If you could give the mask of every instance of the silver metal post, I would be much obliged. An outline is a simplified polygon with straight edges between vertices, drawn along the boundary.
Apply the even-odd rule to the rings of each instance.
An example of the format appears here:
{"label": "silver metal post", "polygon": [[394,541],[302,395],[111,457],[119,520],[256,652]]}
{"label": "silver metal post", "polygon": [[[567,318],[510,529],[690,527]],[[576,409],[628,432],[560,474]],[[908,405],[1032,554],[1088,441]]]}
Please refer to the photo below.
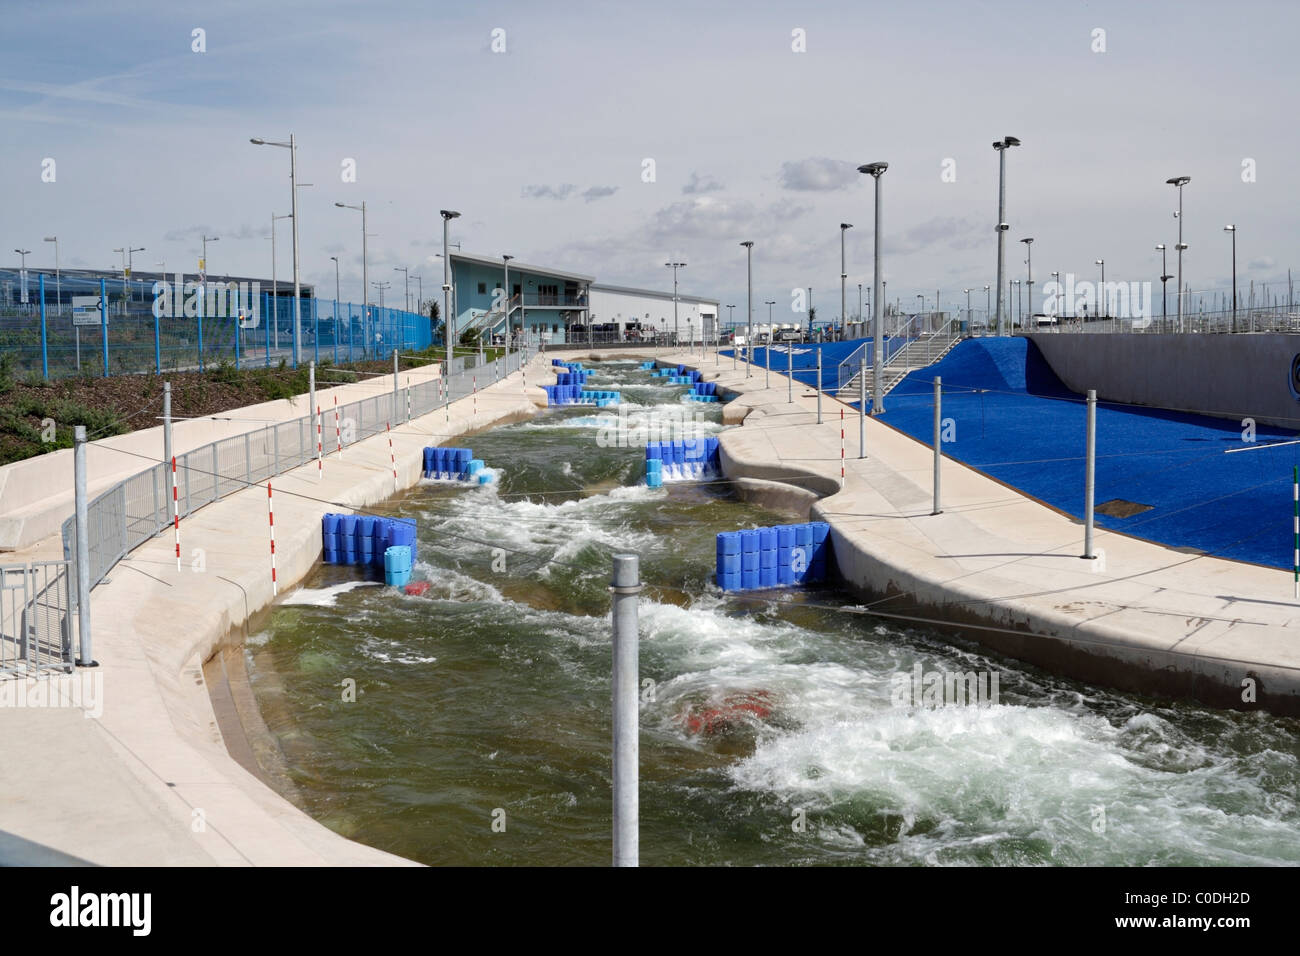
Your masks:
{"label": "silver metal post", "polygon": [[792,358],[793,348],[792,343],[787,342],[787,368],[788,390],[788,403],[793,403],[793,393],[792,395],[793,383]]}
{"label": "silver metal post", "polygon": [[74,426],[74,480],[76,547],[76,578],[78,613],[78,625],[81,657],[76,662],[78,666],[93,667],[99,665],[93,660],[90,608],[90,578],[86,446],[87,438],[85,426]]}
{"label": "silver metal post", "polygon": [[309,415],[311,419],[311,424],[315,422],[317,414],[317,408],[315,394],[315,361],[309,362]]}
{"label": "silver metal post", "polygon": [[941,501],[941,436],[942,424],[941,401],[941,377],[935,377],[933,384],[934,390],[933,437],[933,506],[932,515],[942,514]]}
{"label": "silver metal post", "polygon": [[1006,148],[1005,145],[998,148],[999,160],[999,192],[998,223],[996,227],[998,236],[997,259],[997,286],[999,293],[997,301],[996,324],[998,337],[1004,335],[1005,331],[1003,322],[1004,310],[1004,250],[1005,230],[1001,227],[1005,220],[1005,170]]}
{"label": "silver metal post", "polygon": [[859,420],[860,458],[866,458],[865,449],[866,392],[865,371],[865,352],[860,358],[859,387],[859,401],[860,409]]}
{"label": "silver metal post", "polygon": [[164,450],[163,462],[169,466],[173,453],[171,406],[171,382],[164,382],[163,404]]}
{"label": "silver metal post", "polygon": [[817,346],[817,373],[816,392],[817,414],[817,424],[822,424],[822,350],[820,345]]}
{"label": "silver metal post", "polygon": [[398,416],[399,405],[398,394],[399,390],[398,385],[399,374],[398,361],[398,352],[395,348],[393,355],[393,375],[394,377],[392,399],[393,399],[392,416],[392,421],[398,421]]}
{"label": "silver metal post", "polygon": [[613,640],[613,865],[620,867],[639,866],[639,724],[638,701],[639,684],[638,597],[640,591],[638,555],[622,554],[613,556],[612,606]]}
{"label": "silver metal post", "polygon": [[1085,540],[1083,558],[1088,559],[1094,558],[1093,547],[1094,513],[1095,456],[1096,424],[1096,391],[1091,389],[1087,393],[1086,456],[1085,497]]}
{"label": "silver metal post", "polygon": [[874,175],[875,193],[874,226],[874,304],[874,323],[872,347],[873,357],[873,391],[872,414],[877,415],[884,412],[882,387],[883,371],[883,318],[882,305],[884,294],[882,284],[881,257],[881,177],[882,173]]}

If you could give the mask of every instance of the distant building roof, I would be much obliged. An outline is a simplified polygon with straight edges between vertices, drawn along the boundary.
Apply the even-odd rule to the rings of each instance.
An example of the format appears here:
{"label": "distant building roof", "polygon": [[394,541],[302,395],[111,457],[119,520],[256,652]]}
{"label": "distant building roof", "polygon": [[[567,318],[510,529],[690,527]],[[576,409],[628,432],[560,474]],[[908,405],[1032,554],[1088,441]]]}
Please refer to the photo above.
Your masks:
{"label": "distant building roof", "polygon": [[[511,272],[529,272],[587,283],[595,281],[593,276],[581,274],[549,267],[531,265],[512,259],[509,265]],[[485,256],[457,251],[450,254],[453,262],[460,260],[499,268],[503,266],[503,259],[499,256]]]}

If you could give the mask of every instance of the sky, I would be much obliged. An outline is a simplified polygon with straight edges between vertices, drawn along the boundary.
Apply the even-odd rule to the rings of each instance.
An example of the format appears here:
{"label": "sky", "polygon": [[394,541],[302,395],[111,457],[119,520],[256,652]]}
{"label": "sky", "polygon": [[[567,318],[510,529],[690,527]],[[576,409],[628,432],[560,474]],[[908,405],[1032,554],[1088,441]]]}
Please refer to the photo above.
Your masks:
{"label": "sky", "polygon": [[[1300,142],[1294,114],[1300,5],[1283,2],[711,2],[331,2],[6,0],[0,47],[0,182],[4,182],[0,263],[17,266],[16,247],[33,250],[28,267],[52,267],[54,234],[65,267],[120,268],[119,246],[138,247],[136,269],[196,270],[202,234],[221,236],[209,249],[209,272],[270,276],[270,217],[290,212],[289,151],[248,143],[251,136],[299,143],[301,276],[332,295],[337,255],[343,299],[361,300],[361,215],[333,203],[367,204],[370,279],[392,281],[388,302],[403,294],[401,266],[423,276],[426,299],[441,285],[441,209],[459,210],[451,236],[466,251],[595,275],[598,282],[671,290],[670,260],[685,261],[680,290],[746,307],[745,240],[752,240],[755,316],[768,298],[789,309],[795,288],[811,287],[820,319],[839,315],[841,221],[855,224],[845,235],[850,309],[872,282],[874,191],[857,165],[883,160],[881,257],[890,300],[964,307],[967,287],[977,310],[996,269],[998,159],[991,142],[1012,134],[1024,143],[1007,154],[1007,277],[1026,277],[1022,238],[1031,236],[1036,284],[1056,270],[1093,281],[1104,258],[1107,280],[1151,281],[1159,298],[1160,244],[1177,242],[1175,174],[1192,177],[1184,192],[1184,279],[1193,290],[1227,290],[1232,262],[1227,223],[1236,223],[1238,286],[1266,282],[1284,294],[1288,267],[1299,267],[1292,167]],[[277,225],[278,275],[288,277],[291,250],[287,220]]]}

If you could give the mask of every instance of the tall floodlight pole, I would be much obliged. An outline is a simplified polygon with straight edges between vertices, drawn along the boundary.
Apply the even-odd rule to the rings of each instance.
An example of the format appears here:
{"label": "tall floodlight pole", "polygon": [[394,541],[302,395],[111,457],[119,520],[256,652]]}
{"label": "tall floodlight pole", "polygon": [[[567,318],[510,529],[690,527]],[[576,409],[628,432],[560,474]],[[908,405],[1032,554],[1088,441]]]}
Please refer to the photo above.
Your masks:
{"label": "tall floodlight pole", "polygon": [[742,241],[740,244],[747,249],[747,313],[748,317],[746,343],[747,366],[746,373],[747,379],[752,373],[753,324],[752,307],[752,253],[753,241]]}
{"label": "tall floodlight pole", "polygon": [[1064,300],[1064,294],[1060,284],[1060,275],[1059,271],[1055,271],[1050,274],[1057,286],[1057,293],[1055,297],[1054,309],[1053,316],[1059,319],[1061,312],[1061,307]]}
{"label": "tall floodlight pole", "polygon": [[1094,261],[1094,264],[1099,266],[1101,279],[1098,293],[1098,297],[1096,313],[1103,319],[1107,317],[1107,305],[1105,293],[1105,288],[1104,269],[1105,263],[1104,259],[1100,258]]}
{"label": "tall floodlight pole", "polygon": [[296,137],[291,132],[288,143],[268,141],[261,138],[253,138],[249,141],[256,145],[269,145],[289,149],[290,155],[291,198],[292,231],[294,290],[294,320],[293,361],[296,367],[300,359],[301,325],[301,292],[299,260],[299,225],[296,171]]}
{"label": "tall floodlight pole", "polygon": [[1028,318],[1032,320],[1034,314],[1033,293],[1032,264],[1032,244],[1035,240],[1031,237],[1018,240],[1026,245],[1027,260],[1026,260],[1028,268],[1027,276]]}
{"label": "tall floodlight pole", "polygon": [[363,246],[363,335],[367,337],[363,345],[363,350],[368,348],[368,342],[370,326],[369,320],[368,297],[368,248],[366,202],[362,201],[360,206],[336,202],[335,206],[339,208],[347,208],[360,211],[362,218]]}
{"label": "tall floodlight pole", "polygon": [[971,310],[970,295],[973,289],[967,288],[963,289],[967,299],[967,323],[968,329],[973,327],[972,314]]}
{"label": "tall floodlight pole", "polygon": [[1162,272],[1161,276],[1162,288],[1162,328],[1167,328],[1167,296],[1166,291],[1168,279],[1172,277],[1167,272],[1166,244],[1160,243],[1155,246],[1156,250],[1161,251],[1162,255]]}
{"label": "tall floodlight pole", "polygon": [[999,201],[997,230],[998,236],[997,261],[997,287],[999,291],[996,320],[998,336],[1005,334],[1003,319],[1005,309],[1004,300],[1005,277],[1004,264],[1004,247],[1005,233],[1010,227],[1005,220],[1005,164],[1006,150],[1011,147],[1021,145],[1020,139],[1012,136],[1006,136],[1001,140],[995,141],[992,145],[999,155]]}
{"label": "tall floodlight pole", "polygon": [[1177,289],[1178,327],[1179,332],[1183,332],[1183,290],[1182,253],[1188,246],[1182,241],[1183,225],[1183,211],[1182,192],[1183,186],[1190,182],[1190,176],[1177,176],[1166,180],[1167,184],[1175,186],[1178,191],[1178,241],[1176,245],[1177,257],[1177,277],[1178,285]]}
{"label": "tall floodlight pole", "polygon": [[983,288],[986,293],[986,310],[984,326],[986,332],[989,326],[989,322],[991,307],[991,297],[990,290],[991,288],[989,284],[985,284]]}
{"label": "tall floodlight pole", "polygon": [[440,215],[443,219],[444,299],[444,333],[446,341],[447,374],[450,374],[453,354],[452,347],[454,332],[454,318],[450,311],[451,278],[448,239],[448,225],[451,220],[460,216],[459,211],[447,210],[440,210]]}
{"label": "tall floodlight pole", "polygon": [[335,262],[336,268],[336,303],[340,301],[340,289],[339,266],[339,260],[337,256],[331,256],[330,259]]}
{"label": "tall floodlight pole", "polygon": [[841,330],[847,326],[846,303],[846,282],[845,235],[848,229],[853,228],[852,224],[844,223],[840,223],[841,237]]}
{"label": "tall floodlight pole", "polygon": [[509,269],[508,262],[515,257],[508,254],[502,254],[504,274],[505,312],[505,325],[504,334],[508,350],[509,336],[511,335],[510,314],[511,309],[510,306],[511,294],[509,282]]}
{"label": "tall floodlight pole", "polygon": [[405,311],[410,312],[409,289],[409,267],[394,267],[394,271],[402,271],[405,277],[404,300]]}
{"label": "tall floodlight pole", "polygon": [[678,307],[678,295],[677,272],[678,268],[685,267],[685,262],[670,261],[664,265],[673,270],[673,295],[674,317],[674,347],[679,346]]}
{"label": "tall floodlight pole", "polygon": [[873,310],[874,316],[872,336],[873,372],[873,394],[871,415],[878,415],[884,411],[882,385],[883,363],[882,309],[883,293],[881,263],[881,177],[888,168],[888,162],[875,162],[858,166],[858,172],[872,176],[874,183],[874,193]]}
{"label": "tall floodlight pole", "polygon": [[1232,241],[1232,330],[1237,332],[1237,297],[1236,274],[1236,257],[1235,240],[1236,228],[1234,224],[1229,224],[1224,227],[1224,231],[1231,233]]}

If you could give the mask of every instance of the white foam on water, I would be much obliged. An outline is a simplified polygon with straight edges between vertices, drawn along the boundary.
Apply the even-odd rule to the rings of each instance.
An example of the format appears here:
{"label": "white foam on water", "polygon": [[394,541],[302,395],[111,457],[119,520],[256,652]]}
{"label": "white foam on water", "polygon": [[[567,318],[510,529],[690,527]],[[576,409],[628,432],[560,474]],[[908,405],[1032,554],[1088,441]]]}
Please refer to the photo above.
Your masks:
{"label": "white foam on water", "polygon": [[330,607],[335,605],[339,596],[357,588],[383,586],[379,582],[369,581],[351,581],[316,589],[310,588],[299,588],[279,600],[278,604],[290,606],[307,606]]}

